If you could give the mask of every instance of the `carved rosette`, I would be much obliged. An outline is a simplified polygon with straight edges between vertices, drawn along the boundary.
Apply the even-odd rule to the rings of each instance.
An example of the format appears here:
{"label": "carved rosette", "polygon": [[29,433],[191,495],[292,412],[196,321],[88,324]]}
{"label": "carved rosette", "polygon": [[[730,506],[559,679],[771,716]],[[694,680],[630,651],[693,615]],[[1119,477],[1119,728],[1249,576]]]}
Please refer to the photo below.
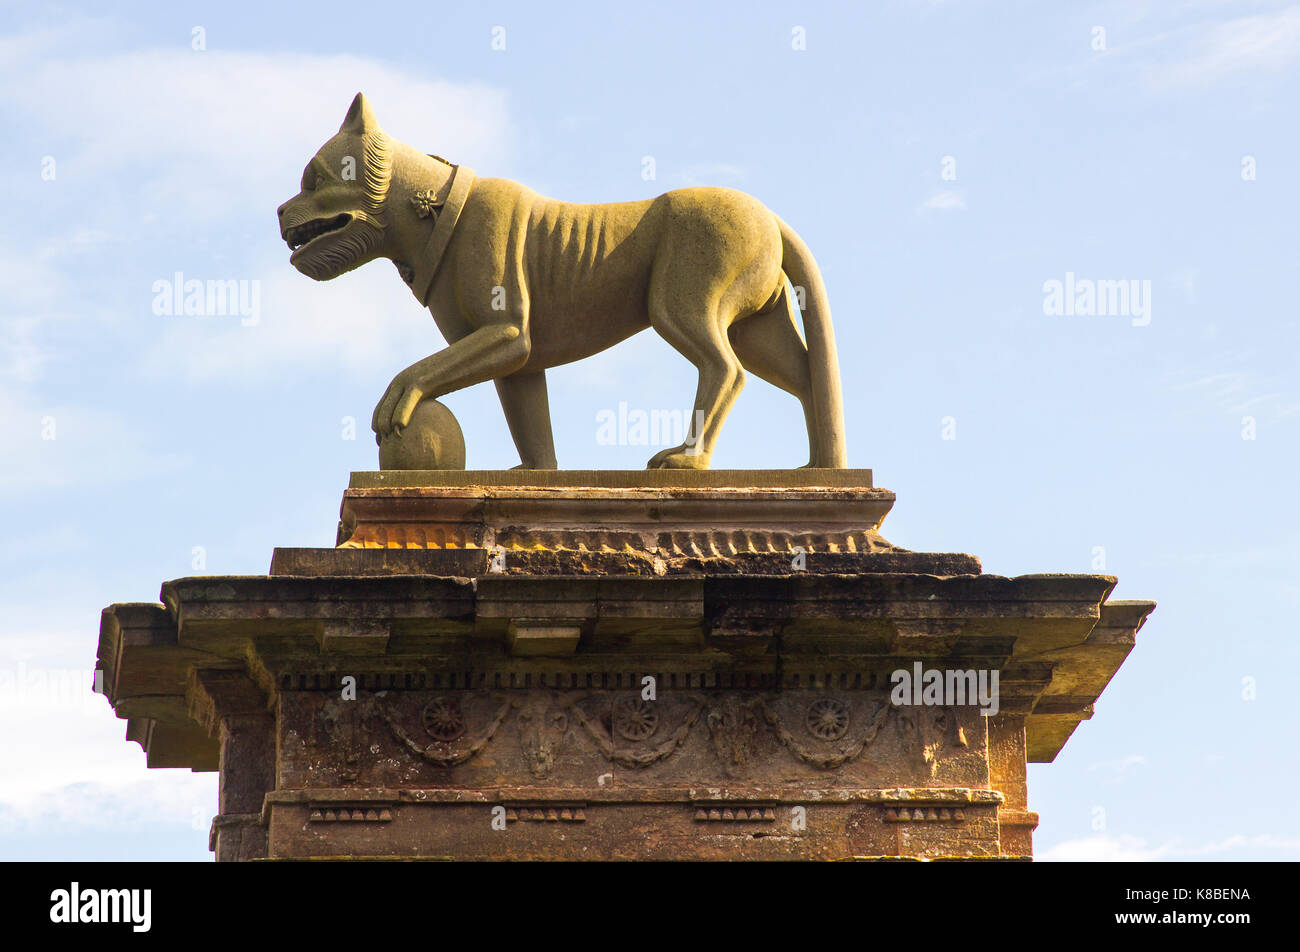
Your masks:
{"label": "carved rosette", "polygon": [[[396,740],[410,753],[423,760],[440,767],[449,767],[466,762],[480,752],[498,731],[511,708],[511,701],[503,694],[483,691],[454,694],[431,698],[420,710],[418,732],[404,725],[404,718],[394,712],[395,706],[382,696],[377,696],[378,710]],[[429,743],[421,738],[420,734],[433,739]]]}
{"label": "carved rosette", "polygon": [[465,719],[460,707],[460,699],[456,697],[436,697],[426,704],[422,713],[422,719],[426,732],[436,740],[449,743],[462,736],[466,731]]}
{"label": "carved rosette", "polygon": [[435,191],[429,190],[418,190],[411,196],[410,201],[418,217],[423,218],[435,217],[442,204],[437,200]]}
{"label": "carved rosette", "polygon": [[573,710],[576,718],[603,756],[614,763],[628,767],[644,767],[667,758],[681,746],[699,719],[703,704],[702,699],[694,695],[668,694],[652,701],[636,693],[590,695],[575,704]]}
{"label": "carved rosette", "polygon": [[887,696],[876,692],[860,694],[847,693],[839,695],[808,695],[803,691],[769,696],[761,702],[765,718],[783,745],[803,762],[820,769],[833,769],[856,757],[877,736],[891,709]]}

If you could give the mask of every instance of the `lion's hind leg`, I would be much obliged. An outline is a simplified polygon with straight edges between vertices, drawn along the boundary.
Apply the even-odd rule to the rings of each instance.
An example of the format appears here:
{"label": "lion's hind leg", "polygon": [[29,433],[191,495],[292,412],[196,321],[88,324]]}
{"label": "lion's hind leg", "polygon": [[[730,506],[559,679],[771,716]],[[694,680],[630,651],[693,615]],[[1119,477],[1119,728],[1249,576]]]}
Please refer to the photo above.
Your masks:
{"label": "lion's hind leg", "polygon": [[775,303],[765,310],[731,324],[729,335],[733,349],[745,369],[797,398],[803,407],[810,445],[810,465],[818,465],[822,455],[818,446],[811,386],[811,373],[807,347],[799,333],[790,292],[783,279],[781,290]]}
{"label": "lion's hind leg", "polygon": [[686,442],[656,454],[647,464],[647,468],[683,468],[708,469],[722,424],[743,387],[744,375],[741,363],[729,343],[726,328],[733,315],[723,315],[718,295],[694,297],[683,293],[682,287],[675,287],[672,303],[661,287],[657,293],[652,287],[649,310],[652,328],[696,367],[699,374],[696,396]]}

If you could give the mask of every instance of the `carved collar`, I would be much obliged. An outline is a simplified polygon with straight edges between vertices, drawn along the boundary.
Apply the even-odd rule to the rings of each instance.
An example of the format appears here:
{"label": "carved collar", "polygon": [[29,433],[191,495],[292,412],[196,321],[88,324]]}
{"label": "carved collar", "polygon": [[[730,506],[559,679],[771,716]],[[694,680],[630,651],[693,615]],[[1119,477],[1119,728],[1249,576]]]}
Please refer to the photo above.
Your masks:
{"label": "carved collar", "polygon": [[453,231],[469,195],[476,174],[466,166],[454,166],[449,192],[444,202],[440,205],[432,201],[431,197],[419,196],[412,200],[417,204],[417,213],[424,217],[435,216],[434,227],[422,252],[414,263],[412,277],[409,283],[414,294],[423,306],[428,306],[428,298],[433,281],[449,243]]}

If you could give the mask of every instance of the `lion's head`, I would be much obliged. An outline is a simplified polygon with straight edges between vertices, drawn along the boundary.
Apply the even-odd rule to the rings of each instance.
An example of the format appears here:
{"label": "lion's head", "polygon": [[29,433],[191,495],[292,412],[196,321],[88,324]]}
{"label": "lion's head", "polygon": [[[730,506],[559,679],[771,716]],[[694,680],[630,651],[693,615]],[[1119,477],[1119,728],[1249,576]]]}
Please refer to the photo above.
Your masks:
{"label": "lion's head", "polygon": [[330,280],[376,258],[383,241],[386,222],[384,207],[392,173],[394,144],[381,129],[366,98],[358,92],[338,133],[321,148],[304,170],[300,192],[278,209],[281,236],[291,248],[290,262],[305,275],[319,281]]}

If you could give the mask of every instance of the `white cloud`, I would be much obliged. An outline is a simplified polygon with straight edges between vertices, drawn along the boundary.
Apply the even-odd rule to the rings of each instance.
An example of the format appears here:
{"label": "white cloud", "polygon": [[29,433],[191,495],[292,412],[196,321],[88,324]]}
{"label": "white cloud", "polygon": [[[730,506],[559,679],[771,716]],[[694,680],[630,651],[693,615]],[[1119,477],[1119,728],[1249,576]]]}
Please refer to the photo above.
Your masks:
{"label": "white cloud", "polygon": [[[1207,373],[1191,368],[1185,371],[1167,376],[1167,387],[1174,392],[1185,393],[1207,405],[1215,412],[1234,415],[1245,413],[1254,418],[1263,426],[1276,425],[1300,412],[1300,402],[1296,402],[1284,389],[1272,389],[1280,384],[1276,377],[1249,370],[1218,370]],[[1250,352],[1230,351],[1220,355],[1217,362],[1220,366],[1245,363],[1253,356]]]}
{"label": "white cloud", "polygon": [[[382,261],[327,285],[316,285],[292,269],[275,220],[275,208],[296,191],[302,168],[320,145],[334,134],[357,90],[367,93],[387,131],[417,147],[487,171],[506,164],[512,147],[505,92],[487,85],[449,83],[360,57],[229,51],[178,47],[76,58],[66,54],[67,44],[88,32],[84,20],[61,31],[41,31],[5,39],[0,51],[0,107],[36,124],[32,147],[55,154],[59,177],[39,185],[69,198],[100,182],[99,199],[76,209],[83,218],[62,239],[0,258],[0,288],[9,309],[0,341],[0,367],[18,388],[0,394],[0,446],[32,433],[32,419],[51,413],[38,387],[56,323],[92,320],[79,289],[88,271],[112,267],[119,256],[134,254],[134,269],[168,281],[177,269],[202,280],[257,280],[261,289],[261,324],[250,329],[235,318],[164,318],[151,313],[152,287],[140,287],[139,308],[107,317],[122,336],[120,361],[126,374],[135,360],[150,375],[202,381],[234,373],[242,380],[283,378],[305,367],[392,373],[445,345],[435,327],[388,263]],[[166,242],[178,229],[217,244],[241,233],[251,237],[244,252],[200,255],[212,264],[198,274],[193,250],[182,261],[173,258]],[[87,420],[81,430],[125,437],[128,454],[135,440],[107,414],[63,406],[64,417]],[[0,473],[0,486],[46,481],[50,471],[39,459],[31,471]],[[124,239],[154,247],[113,248],[88,261],[81,251]],[[77,314],[64,313],[76,298]]]}
{"label": "white cloud", "polygon": [[1300,838],[1279,837],[1271,834],[1245,835],[1234,835],[1218,841],[1187,847],[1177,838],[1158,844],[1149,844],[1144,838],[1126,834],[1117,835],[1099,834],[1094,836],[1066,841],[1036,853],[1035,858],[1040,861],[1093,862],[1146,862],[1168,860],[1187,860],[1224,855],[1248,849],[1277,853],[1279,859],[1300,857]]}
{"label": "white cloud", "polygon": [[944,190],[934,194],[921,205],[921,211],[965,211],[967,208],[963,193],[957,190]]}
{"label": "white cloud", "polygon": [[1168,858],[1169,853],[1172,848],[1171,844],[1155,847],[1148,846],[1144,839],[1129,835],[1113,836],[1102,834],[1081,839],[1066,841],[1044,850],[1036,852],[1035,858],[1040,861],[1102,862],[1146,862]]}
{"label": "white cloud", "polygon": [[720,162],[714,163],[700,163],[687,166],[681,173],[682,180],[689,186],[714,186],[727,181],[734,182],[744,178],[746,173],[744,168],[738,165]]}
{"label": "white cloud", "polygon": [[275,236],[274,209],[295,192],[301,171],[316,149],[335,133],[355,92],[365,91],[386,129],[398,138],[457,162],[498,165],[509,149],[505,92],[478,84],[458,84],[425,78],[362,57],[191,50],[184,47],[75,59],[14,57],[0,72],[0,103],[29,115],[42,125],[33,142],[76,142],[66,157],[52,144],[49,148],[59,164],[59,178],[75,187],[82,179],[111,177],[127,203],[156,208],[197,228],[207,222],[256,215]]}
{"label": "white cloud", "polygon": [[[205,831],[218,809],[216,773],[195,774],[187,770],[151,770],[146,777],[143,756],[132,743],[140,762],[130,774],[134,779],[111,783],[88,779],[65,785],[33,788],[17,800],[0,791],[0,835],[57,831],[61,834],[80,831],[156,830],[160,827],[183,823]],[[125,749],[126,742],[118,740]]]}
{"label": "white cloud", "polygon": [[1151,73],[1152,84],[1164,88],[1208,85],[1234,73],[1253,71],[1277,72],[1290,66],[1300,58],[1300,6],[1293,5],[1277,12],[1239,18],[1226,22],[1201,25],[1187,32],[1195,52],[1182,60],[1157,67]]}
{"label": "white cloud", "polygon": [[[389,261],[377,261],[328,283],[313,282],[285,263],[267,265],[260,276],[260,318],[254,326],[244,326],[239,317],[149,317],[159,326],[155,341],[143,355],[143,368],[152,375],[200,381],[232,376],[242,380],[276,378],[309,367],[335,372],[389,375],[376,382],[379,395],[391,374],[446,346],[431,316],[416,301]],[[214,273],[185,278],[220,279],[233,276]]]}
{"label": "white cloud", "polygon": [[[217,809],[216,773],[195,774],[187,770],[147,770],[141,747],[124,739],[126,722],[116,718],[105,699],[91,692],[91,670],[47,666],[36,660],[8,662],[0,670],[0,735],[5,738],[5,760],[17,768],[0,771],[0,834],[49,829],[144,829],[162,823],[206,824]],[[7,656],[15,645],[7,638],[2,646]]]}

